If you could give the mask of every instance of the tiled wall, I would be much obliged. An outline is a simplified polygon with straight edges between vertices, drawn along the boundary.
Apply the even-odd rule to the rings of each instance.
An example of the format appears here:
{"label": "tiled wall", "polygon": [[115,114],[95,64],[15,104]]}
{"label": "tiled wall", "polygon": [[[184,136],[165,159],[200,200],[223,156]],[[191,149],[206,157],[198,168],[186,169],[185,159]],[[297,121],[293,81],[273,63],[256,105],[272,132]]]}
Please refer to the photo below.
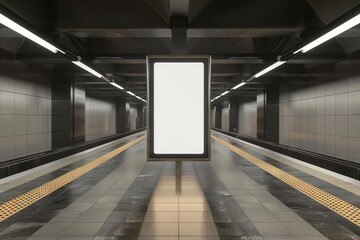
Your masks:
{"label": "tiled wall", "polygon": [[130,130],[135,130],[136,128],[136,123],[138,115],[137,105],[135,104],[130,104]]}
{"label": "tiled wall", "polygon": [[47,69],[35,66],[29,66],[10,59],[1,59],[0,66],[0,161],[8,160],[33,154],[46,151],[51,150],[51,71]]}
{"label": "tiled wall", "polygon": [[359,67],[354,63],[350,61],[346,61],[336,66],[333,74],[319,77],[317,79],[316,84],[299,89],[296,85],[288,84],[280,87],[280,143],[315,152],[360,163],[360,76]]}
{"label": "tiled wall", "polygon": [[228,101],[224,101],[223,103],[222,101],[222,108],[221,115],[222,113],[221,125],[221,129],[225,131],[229,131],[229,117],[230,107],[230,103]]}
{"label": "tiled wall", "polygon": [[98,99],[86,96],[85,107],[85,141],[96,139],[116,134],[116,108],[115,101]]}
{"label": "tiled wall", "polygon": [[256,99],[252,100],[254,101],[249,100],[239,101],[238,122],[238,132],[240,135],[244,135],[256,138],[257,131],[256,126],[257,128],[257,118],[256,114],[257,112],[257,108]]}

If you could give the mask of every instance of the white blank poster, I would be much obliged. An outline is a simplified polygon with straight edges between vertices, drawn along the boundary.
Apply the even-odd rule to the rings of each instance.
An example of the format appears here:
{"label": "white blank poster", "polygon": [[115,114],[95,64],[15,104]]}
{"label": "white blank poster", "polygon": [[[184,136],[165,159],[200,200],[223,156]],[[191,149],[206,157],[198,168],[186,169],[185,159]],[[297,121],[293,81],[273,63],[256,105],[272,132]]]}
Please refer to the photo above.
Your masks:
{"label": "white blank poster", "polygon": [[154,120],[153,118],[154,127],[153,131],[154,137],[154,154],[204,154],[204,64],[200,62],[156,62],[154,65],[154,77],[153,81],[154,99]]}

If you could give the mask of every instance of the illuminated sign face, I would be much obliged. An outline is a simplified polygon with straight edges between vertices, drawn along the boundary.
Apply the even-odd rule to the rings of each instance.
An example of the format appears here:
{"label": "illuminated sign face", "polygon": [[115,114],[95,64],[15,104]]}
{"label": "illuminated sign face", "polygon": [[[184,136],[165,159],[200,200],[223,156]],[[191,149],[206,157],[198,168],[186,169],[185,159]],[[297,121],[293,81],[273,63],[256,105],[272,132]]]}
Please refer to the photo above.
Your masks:
{"label": "illuminated sign face", "polygon": [[193,160],[209,160],[209,66],[210,58],[192,57],[181,58],[167,57],[148,57],[148,92],[149,96],[148,127],[148,160],[176,160],[180,159]]}

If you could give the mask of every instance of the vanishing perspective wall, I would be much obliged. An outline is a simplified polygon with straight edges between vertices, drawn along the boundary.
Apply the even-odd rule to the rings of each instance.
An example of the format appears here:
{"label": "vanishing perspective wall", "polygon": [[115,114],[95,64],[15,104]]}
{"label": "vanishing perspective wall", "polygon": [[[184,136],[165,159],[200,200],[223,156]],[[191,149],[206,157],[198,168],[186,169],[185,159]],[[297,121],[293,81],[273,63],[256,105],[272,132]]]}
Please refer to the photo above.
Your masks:
{"label": "vanishing perspective wall", "polygon": [[238,122],[238,134],[243,135],[256,138],[257,134],[257,106],[256,99],[255,96],[252,100],[252,98],[240,98],[239,101]]}
{"label": "vanishing perspective wall", "polygon": [[0,49],[0,145],[0,161],[3,161],[51,150],[51,76],[52,72],[49,68],[42,66],[25,64],[15,60],[15,55]]}
{"label": "vanishing perspective wall", "polygon": [[86,96],[85,105],[85,141],[87,141],[104,137],[116,134],[116,106],[115,101],[111,100],[99,99],[88,96]]}
{"label": "vanishing perspective wall", "polygon": [[[335,157],[360,163],[360,129],[359,125],[360,121],[360,78],[359,63],[351,60],[347,60],[337,64],[333,69],[315,69],[314,73],[317,77],[311,81],[313,84],[300,88],[294,84],[289,83],[281,85],[280,90],[280,143],[291,146]],[[331,72],[327,74],[323,74],[323,72]]]}

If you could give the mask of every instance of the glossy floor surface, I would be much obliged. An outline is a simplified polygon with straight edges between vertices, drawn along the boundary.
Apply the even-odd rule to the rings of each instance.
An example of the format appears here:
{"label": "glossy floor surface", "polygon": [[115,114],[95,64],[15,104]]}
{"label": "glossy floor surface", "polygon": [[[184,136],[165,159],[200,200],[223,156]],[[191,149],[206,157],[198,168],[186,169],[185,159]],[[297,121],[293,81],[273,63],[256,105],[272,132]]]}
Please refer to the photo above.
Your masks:
{"label": "glossy floor surface", "polygon": [[[212,140],[212,153],[211,162],[184,162],[180,165],[173,162],[146,162],[146,141],[142,140],[60,188],[48,193],[44,197],[0,222],[0,239],[38,239],[61,240],[70,239],[78,240],[87,239],[106,240],[129,239],[195,239],[241,239],[288,240],[359,239],[360,227],[336,213],[233,152],[218,141]],[[214,132],[214,135],[241,150],[345,201],[353,205],[355,209],[360,207],[359,182],[339,177],[299,163],[281,155],[242,142]],[[128,137],[96,149],[72,156],[44,166],[0,181],[0,202],[6,203],[22,194],[83,166],[113,152],[138,138],[141,134]]]}

